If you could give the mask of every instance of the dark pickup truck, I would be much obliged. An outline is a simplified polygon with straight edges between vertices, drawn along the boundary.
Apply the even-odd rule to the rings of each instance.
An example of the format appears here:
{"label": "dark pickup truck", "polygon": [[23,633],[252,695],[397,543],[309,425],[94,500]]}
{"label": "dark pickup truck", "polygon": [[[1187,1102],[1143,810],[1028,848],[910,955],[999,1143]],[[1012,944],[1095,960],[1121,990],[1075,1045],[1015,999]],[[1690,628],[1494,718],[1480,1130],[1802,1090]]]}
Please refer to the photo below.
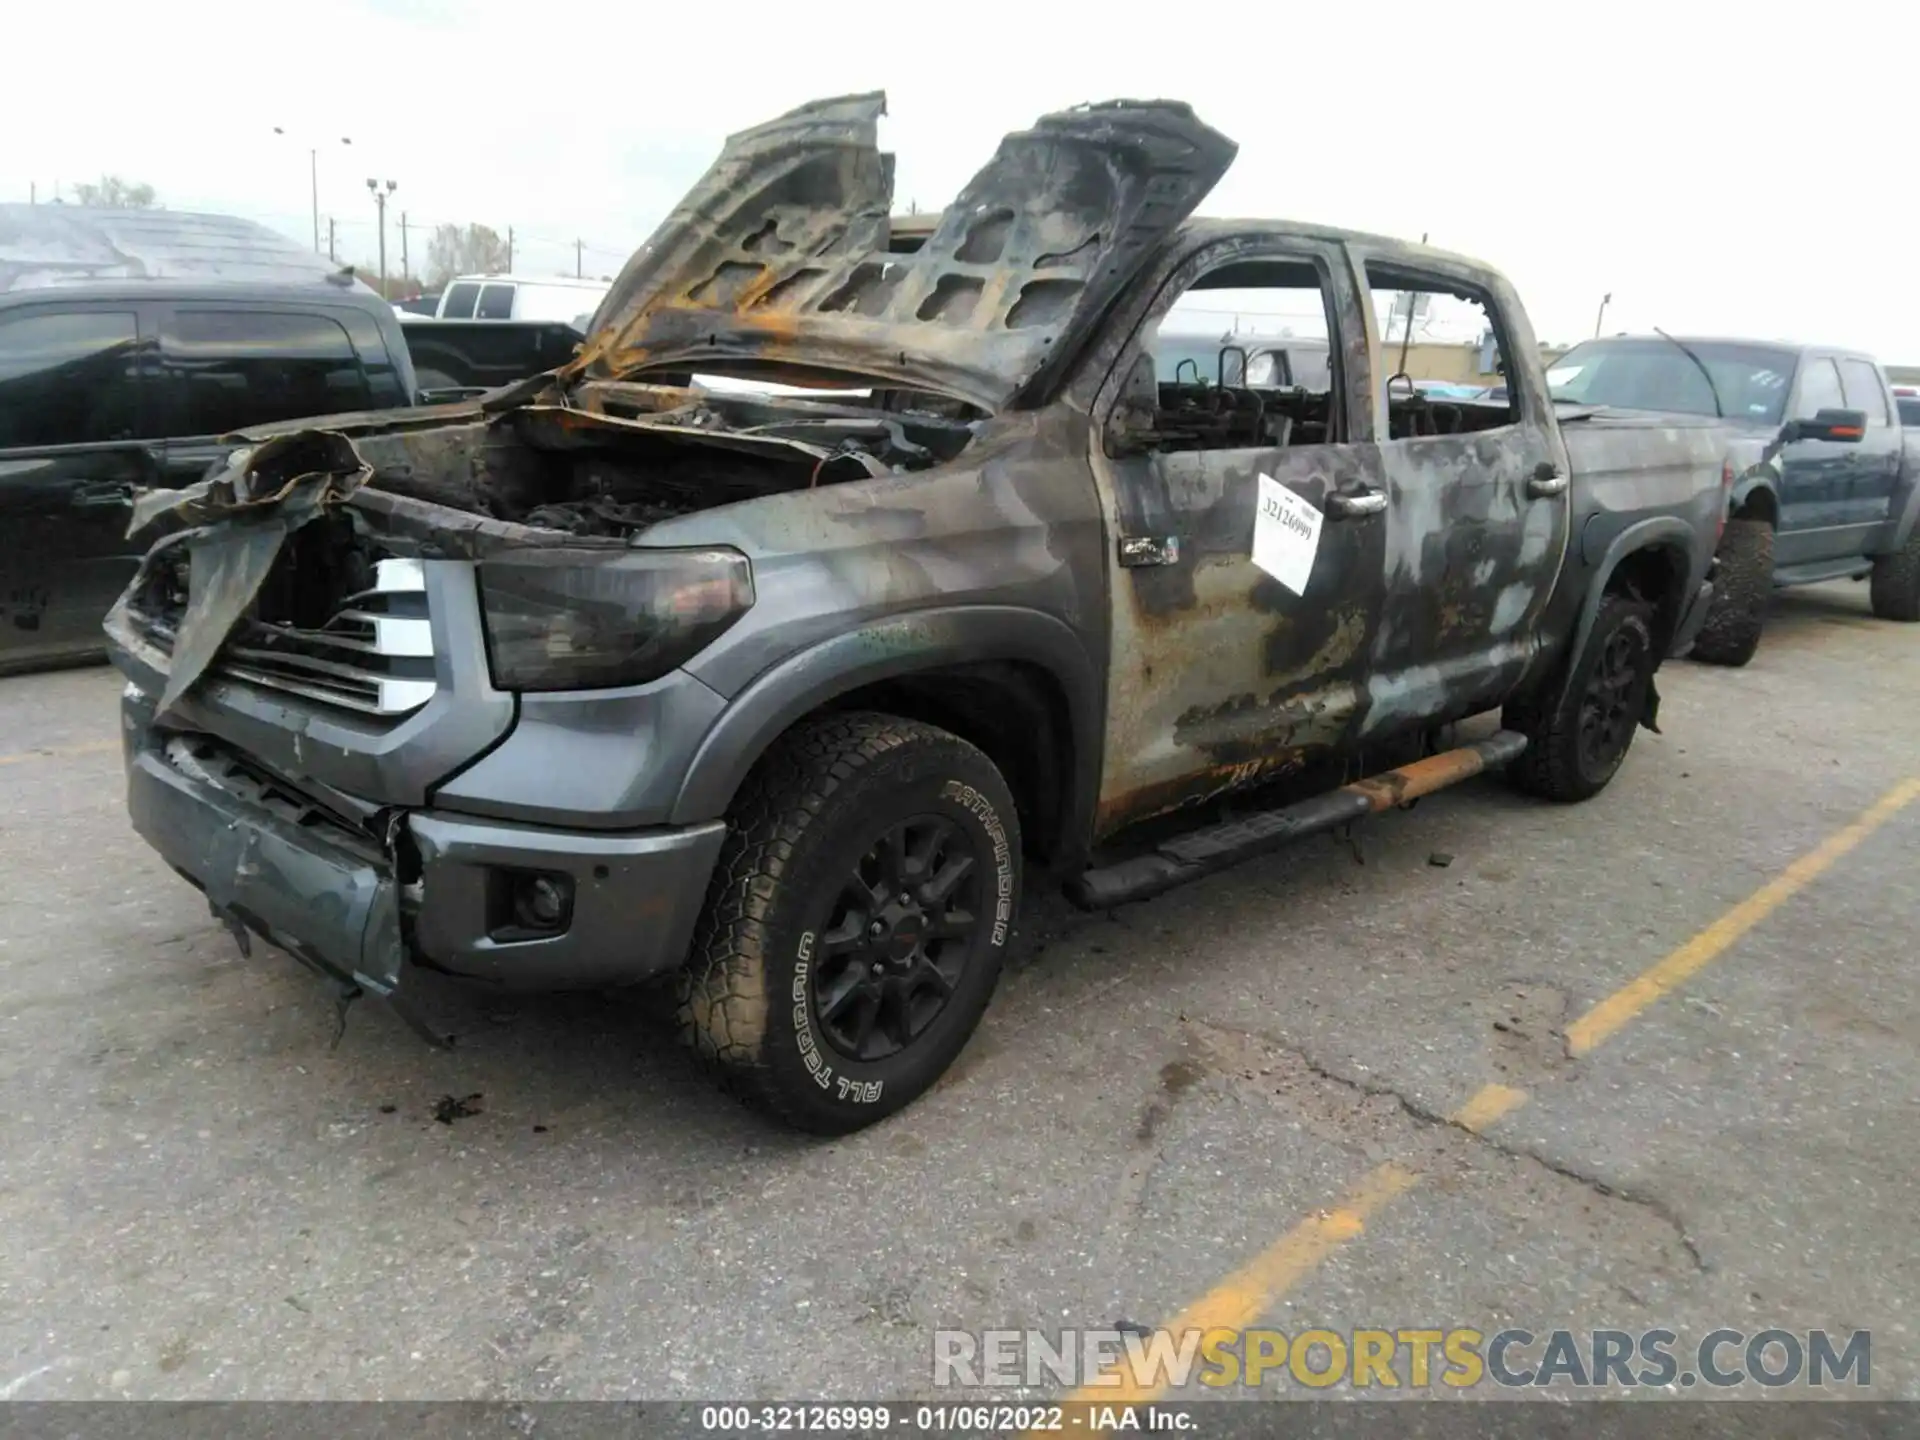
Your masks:
{"label": "dark pickup truck", "polygon": [[1693,659],[1743,666],[1758,648],[1773,589],[1842,578],[1869,579],[1872,611],[1883,619],[1920,622],[1920,453],[1905,436],[1885,374],[1871,356],[1848,350],[1735,339],[1672,337],[1662,334],[1598,339],[1581,344],[1552,364],[1549,389],[1557,400],[1674,416],[1712,416],[1733,429],[1739,441],[1728,450],[1736,466],[1728,491],[1730,513],[1719,555],[1716,601],[1692,652]]}
{"label": "dark pickup truck", "polygon": [[346,273],[271,233],[230,217],[0,205],[0,673],[99,657],[105,648],[100,623],[147,548],[126,536],[134,490],[190,484],[231,449],[219,437],[249,426],[355,409],[414,406],[465,398],[565,363],[583,338],[572,326],[534,322],[398,322],[391,306]]}
{"label": "dark pickup truck", "polygon": [[[621,274],[577,360],[464,408],[352,415],[249,433],[219,475],[139,507],[165,531],[108,621],[123,697],[129,808],[136,828],[240,937],[263,935],[322,975],[342,1001],[373,992],[434,1035],[409,976],[420,966],[497,988],[602,988],[676,976],[681,1034],[730,1086],[801,1127],[834,1133],[868,1125],[924,1092],[964,1047],[994,989],[1028,876],[1048,876],[1089,908],[1140,899],[1296,837],[1347,825],[1493,767],[1538,796],[1580,801],[1604,788],[1655,711],[1654,672],[1704,615],[1725,494],[1724,426],[1586,410],[1555,417],[1524,308],[1495,269],[1382,238],[1272,221],[1186,221],[1237,148],[1174,102],[1113,102],[1052,115],[1009,137],[946,212],[914,228],[889,225],[892,164],[874,145],[881,95],[819,101],[740,134]],[[1163,380],[1156,364],[1161,318],[1190,289],[1281,292],[1285,314],[1320,306],[1334,342],[1320,388]],[[1401,290],[1444,293],[1481,306],[1507,360],[1511,399],[1457,404],[1389,390],[1377,316]],[[704,388],[702,377],[816,389],[815,397]],[[1464,742],[1449,724],[1499,708],[1503,728]]]}

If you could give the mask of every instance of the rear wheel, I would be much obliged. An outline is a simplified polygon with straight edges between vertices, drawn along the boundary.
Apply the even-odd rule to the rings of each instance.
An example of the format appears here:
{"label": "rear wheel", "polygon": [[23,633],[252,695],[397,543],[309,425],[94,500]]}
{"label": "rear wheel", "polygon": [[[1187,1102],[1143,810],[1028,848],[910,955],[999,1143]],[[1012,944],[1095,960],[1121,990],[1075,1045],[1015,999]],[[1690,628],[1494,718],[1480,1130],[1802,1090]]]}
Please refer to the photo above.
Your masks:
{"label": "rear wheel", "polygon": [[1652,605],[1623,595],[1610,595],[1603,600],[1583,652],[1575,661],[1570,684],[1529,700],[1510,703],[1503,714],[1502,727],[1528,735],[1529,746],[1508,770],[1518,788],[1544,798],[1568,802],[1588,799],[1606,787],[1623,762],[1646,709],[1657,660],[1651,630]]}
{"label": "rear wheel", "polygon": [[736,806],[688,966],[680,976],[677,1017],[682,1037],[731,1091],[802,1129],[831,1134],[855,1131],[899,1109],[929,1088],[965,1046],[995,989],[1018,898],[1020,841],[1017,813],[1005,782],[987,756],[954,735],[927,725],[877,713],[827,715],[803,723],[778,743],[749,779]]}
{"label": "rear wheel", "polygon": [[1713,598],[1707,615],[1689,657],[1707,663],[1737,667],[1746,665],[1758,648],[1772,591],[1774,529],[1764,520],[1738,519],[1729,521],[1718,547]]}
{"label": "rear wheel", "polygon": [[1920,622],[1920,525],[1899,551],[1875,558],[1870,581],[1870,604],[1875,617],[1905,622]]}

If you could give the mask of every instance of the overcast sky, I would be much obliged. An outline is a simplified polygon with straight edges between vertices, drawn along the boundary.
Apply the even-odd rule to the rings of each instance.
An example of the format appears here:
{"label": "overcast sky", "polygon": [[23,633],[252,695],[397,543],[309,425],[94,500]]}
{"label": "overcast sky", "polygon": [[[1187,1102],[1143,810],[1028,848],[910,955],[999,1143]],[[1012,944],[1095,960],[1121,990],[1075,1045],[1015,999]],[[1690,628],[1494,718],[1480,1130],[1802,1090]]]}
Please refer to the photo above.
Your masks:
{"label": "overcast sky", "polygon": [[493,0],[330,0],[324,4],[96,1],[83,7],[33,4],[7,16],[9,75],[0,92],[0,199],[20,200],[110,172],[153,184],[167,206],[249,215],[305,241],[312,231],[307,145],[319,146],[320,212],[338,219],[343,261],[371,261],[377,250],[367,176],[398,180],[388,237],[397,270],[399,210],[416,226],[473,220],[516,230],[516,269],[570,274],[579,237],[590,273],[611,274],[714,155],[725,134],[815,96],[881,88],[890,96],[882,143],[898,153],[897,199],[933,209],[948,200],[1006,132],[1053,108],[1114,96],[1184,98],[1242,149],[1202,213],[1287,216],[1417,238],[1496,262],[1517,282],[1542,339],[1566,343],[1592,333],[1601,293],[1613,292],[1605,328],[1732,333],[1860,345],[1893,362],[1920,363],[1920,285],[1915,284],[1916,191],[1905,110],[1920,74],[1920,8],[1899,0],[1786,7],[1684,0],[1571,8],[1547,3],[1135,6],[1131,22],[1117,6],[1023,4],[664,7],[582,0],[545,8]]}

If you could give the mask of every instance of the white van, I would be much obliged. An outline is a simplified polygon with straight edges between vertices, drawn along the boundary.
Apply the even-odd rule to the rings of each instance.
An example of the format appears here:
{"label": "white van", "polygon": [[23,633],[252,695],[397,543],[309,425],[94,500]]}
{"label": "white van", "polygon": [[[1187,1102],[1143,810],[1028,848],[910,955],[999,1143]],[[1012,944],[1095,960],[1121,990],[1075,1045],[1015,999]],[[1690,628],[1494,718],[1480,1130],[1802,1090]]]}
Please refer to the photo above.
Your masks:
{"label": "white van", "polygon": [[443,290],[435,315],[436,319],[537,320],[574,324],[583,311],[591,313],[609,289],[610,282],[553,277],[525,277],[510,275],[468,275],[455,277]]}

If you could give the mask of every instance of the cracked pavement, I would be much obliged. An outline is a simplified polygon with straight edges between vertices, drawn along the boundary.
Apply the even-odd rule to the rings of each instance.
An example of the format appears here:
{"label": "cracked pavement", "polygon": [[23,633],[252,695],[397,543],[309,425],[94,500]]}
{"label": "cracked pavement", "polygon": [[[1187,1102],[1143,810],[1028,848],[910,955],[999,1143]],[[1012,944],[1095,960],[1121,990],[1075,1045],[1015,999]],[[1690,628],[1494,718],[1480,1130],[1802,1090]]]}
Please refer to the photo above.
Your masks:
{"label": "cracked pavement", "polygon": [[[1662,736],[1642,735],[1614,787],[1585,807],[1542,806],[1481,780],[1364,827],[1365,865],[1324,837],[1111,916],[1079,916],[1053,898],[1029,904],[1013,965],[978,1037],[934,1094],[871,1132],[828,1144],[780,1132],[706,1088],[645,998],[444,999],[461,1044],[438,1054],[372,1007],[357,1007],[335,1051],[332,1005],[295,965],[262,944],[244,961],[195,896],[132,838],[121,810],[112,675],[99,669],[0,681],[0,752],[11,799],[0,904],[0,1392],[15,1398],[900,1397],[930,1393],[932,1327],[1157,1325],[1384,1162],[1409,1167],[1419,1181],[1277,1300],[1261,1323],[1280,1327],[1589,1328],[1872,1328],[1875,1397],[1920,1397],[1915,1335],[1920,983],[1912,961],[1920,803],[1907,808],[1703,970],[1589,1055],[1570,1057],[1564,1027],[1848,822],[1920,762],[1907,718],[1920,712],[1920,631],[1871,621],[1862,586],[1836,585],[1782,597],[1758,658],[1739,672],[1675,663],[1662,674]],[[1448,1118],[1490,1083],[1526,1090],[1526,1105],[1478,1132]]]}
{"label": "cracked pavement", "polygon": [[[1694,1266],[1703,1272],[1709,1268],[1678,1215],[1658,1198],[1641,1195],[1526,1147],[1514,1145],[1463,1122],[1456,1114],[1443,1114],[1387,1084],[1346,1075],[1314,1059],[1309,1053],[1280,1039],[1211,1022],[1199,1022],[1210,1029],[1256,1042],[1293,1055],[1311,1076],[1366,1096],[1389,1098],[1411,1119],[1423,1125],[1441,1127],[1486,1145],[1513,1159],[1529,1161],[1550,1172],[1582,1185],[1603,1197],[1643,1207],[1671,1226]],[[1495,1031],[1510,1033],[1519,1017],[1511,1023],[1493,1021]],[[1253,1079],[1251,1071],[1242,1071],[1243,1078]],[[1260,1074],[1271,1074],[1271,1067],[1264,1067]]]}

